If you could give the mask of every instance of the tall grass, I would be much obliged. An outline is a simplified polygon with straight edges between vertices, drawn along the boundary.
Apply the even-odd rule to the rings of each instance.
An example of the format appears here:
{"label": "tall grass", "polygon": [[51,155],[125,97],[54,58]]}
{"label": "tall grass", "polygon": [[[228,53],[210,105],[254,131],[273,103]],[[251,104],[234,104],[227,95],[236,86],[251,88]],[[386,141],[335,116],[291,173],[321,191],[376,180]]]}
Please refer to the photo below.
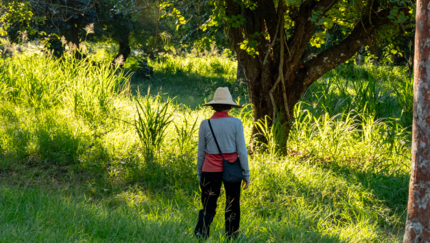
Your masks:
{"label": "tall grass", "polygon": [[378,118],[398,118],[400,123],[404,127],[409,127],[412,123],[412,106],[413,102],[412,79],[406,74],[406,70],[401,67],[396,67],[390,68],[384,67],[376,68],[373,66],[354,67],[350,65],[346,65],[335,68],[327,73],[307,90],[303,98],[304,108],[309,110],[318,116],[328,113],[331,117],[340,113],[351,112],[355,114],[364,114]]}
{"label": "tall grass", "polygon": [[[32,241],[36,238],[48,241],[63,241],[65,236],[72,241],[139,241],[193,242],[192,233],[200,206],[199,191],[196,173],[196,152],[198,123],[211,116],[212,110],[199,106],[218,86],[225,85],[246,104],[244,84],[236,83],[234,79],[236,62],[222,57],[161,57],[152,63],[156,74],[152,79],[144,81],[134,80],[131,87],[135,91],[151,86],[152,95],[135,98],[129,88],[130,75],[97,62],[91,55],[88,61],[76,61],[68,58],[56,59],[42,55],[16,57],[0,61],[0,177],[0,231],[0,241]],[[264,120],[259,123],[260,130],[268,139],[269,152],[260,151],[250,155],[252,183],[241,199],[242,211],[241,235],[235,242],[400,242],[405,220],[410,154],[410,131],[412,94],[411,81],[400,68],[345,65],[332,70],[310,87],[294,111],[295,117],[288,141],[289,156],[280,157],[274,141],[284,138],[277,136],[282,126],[268,127]],[[224,220],[221,212],[215,216],[210,242],[225,241],[223,226]],[[231,113],[243,121],[248,141],[253,123],[249,107]],[[147,151],[157,154],[150,162],[147,158]],[[175,96],[174,102],[164,103]],[[219,211],[224,208],[220,199]]]}
{"label": "tall grass", "polygon": [[175,57],[170,55],[164,55],[158,57],[153,61],[148,64],[155,67],[156,70],[168,74],[170,73],[175,74],[182,73],[203,75],[209,77],[222,76],[227,79],[231,80],[235,80],[235,76],[237,65],[230,62],[225,57],[215,56],[194,57],[190,56],[186,57],[182,56]]}
{"label": "tall grass", "polygon": [[197,130],[197,125],[198,117],[196,117],[193,121],[192,115],[187,113],[185,110],[185,115],[183,119],[183,123],[182,126],[177,124],[174,124],[176,133],[177,133],[176,142],[179,147],[180,154],[181,153],[183,153],[185,148],[191,143],[193,142],[193,137]]}
{"label": "tall grass", "polygon": [[[165,131],[171,122],[172,115],[168,113],[169,109],[170,102],[169,101],[163,104],[158,105],[159,103],[159,97],[153,100],[146,98],[141,102],[136,98],[137,118],[134,123],[135,128],[138,135],[143,146],[144,152],[147,156],[152,157],[153,155],[153,151],[158,151],[164,139],[165,135]],[[152,103],[156,103],[158,107],[154,109]]]}
{"label": "tall grass", "polygon": [[255,125],[257,129],[264,137],[267,142],[262,144],[266,147],[268,152],[273,156],[278,157],[283,152],[281,145],[286,143],[288,138],[285,135],[289,124],[286,123],[284,124],[281,123],[280,114],[278,113],[276,117],[271,126],[269,126],[270,122],[269,123],[270,118],[266,116],[263,120],[258,121]]}

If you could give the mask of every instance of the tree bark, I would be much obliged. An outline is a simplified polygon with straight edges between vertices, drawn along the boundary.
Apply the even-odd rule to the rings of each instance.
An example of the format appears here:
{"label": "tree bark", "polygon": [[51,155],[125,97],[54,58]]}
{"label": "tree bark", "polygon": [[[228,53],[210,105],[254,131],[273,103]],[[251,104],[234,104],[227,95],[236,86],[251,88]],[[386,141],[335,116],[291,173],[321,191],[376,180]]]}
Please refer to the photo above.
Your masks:
{"label": "tree bark", "polygon": [[[311,59],[307,61],[303,57],[316,28],[315,22],[310,21],[315,9],[321,11],[321,18],[338,0],[305,0],[301,4],[293,18],[295,25],[291,36],[288,40],[283,28],[285,9],[279,0],[278,10],[272,1],[259,0],[256,9],[242,8],[232,0],[227,0],[225,10],[227,16],[241,15],[246,17],[244,24],[236,28],[232,27],[228,28],[228,37],[237,55],[238,60],[245,72],[245,77],[248,85],[250,102],[253,110],[254,123],[268,116],[273,119],[274,109],[278,110],[281,114],[280,122],[286,127],[284,136],[288,138],[290,126],[294,118],[294,107],[300,99],[306,89],[326,72],[350,59],[359,49],[362,45],[366,45],[371,41],[371,37],[377,30],[379,26],[389,23],[389,9],[378,11],[378,6],[373,1],[369,1],[369,15],[363,17],[344,40],[328,49],[323,51]],[[250,56],[246,50],[241,49],[238,43],[242,43],[246,39],[252,39],[260,43],[257,47],[260,55]],[[252,132],[255,139],[251,138],[253,143],[257,141],[266,142],[254,125]],[[255,37],[249,36],[257,32],[266,32],[270,38],[268,40],[262,35]],[[286,151],[286,138],[280,146],[282,151]],[[269,92],[274,87],[273,97],[272,102]],[[285,79],[277,85],[278,76]],[[407,8],[399,10],[407,13]],[[282,38],[274,38],[279,33]],[[281,57],[283,57],[283,65],[281,66]]]}
{"label": "tree bark", "polygon": [[430,149],[429,151],[430,141],[430,63],[429,59],[430,47],[429,42],[430,34],[429,25],[430,17],[429,0],[418,0],[416,14],[416,27],[414,61],[414,96],[412,136],[412,147],[411,176],[409,186],[409,191],[406,226],[403,243],[430,242]]}

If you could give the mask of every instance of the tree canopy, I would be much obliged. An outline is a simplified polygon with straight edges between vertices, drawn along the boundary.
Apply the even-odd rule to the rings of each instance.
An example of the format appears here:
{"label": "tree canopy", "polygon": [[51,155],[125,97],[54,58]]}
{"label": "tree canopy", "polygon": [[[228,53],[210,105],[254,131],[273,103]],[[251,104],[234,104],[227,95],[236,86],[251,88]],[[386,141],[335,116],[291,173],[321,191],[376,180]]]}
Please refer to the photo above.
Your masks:
{"label": "tree canopy", "polygon": [[[363,0],[359,1],[337,0],[272,1],[254,0],[226,0],[222,1],[206,1],[213,6],[210,17],[201,28],[224,25],[229,41],[245,71],[255,121],[262,119],[268,115],[275,122],[277,111],[281,114],[278,121],[286,127],[284,136],[288,136],[289,124],[292,120],[294,107],[306,89],[326,72],[339,65],[351,59],[360,48],[368,46],[377,41],[392,41],[394,36],[406,33],[413,23],[414,8],[411,2],[402,0]],[[286,149],[286,144],[281,144],[282,149]],[[254,128],[254,135],[259,132]]]}

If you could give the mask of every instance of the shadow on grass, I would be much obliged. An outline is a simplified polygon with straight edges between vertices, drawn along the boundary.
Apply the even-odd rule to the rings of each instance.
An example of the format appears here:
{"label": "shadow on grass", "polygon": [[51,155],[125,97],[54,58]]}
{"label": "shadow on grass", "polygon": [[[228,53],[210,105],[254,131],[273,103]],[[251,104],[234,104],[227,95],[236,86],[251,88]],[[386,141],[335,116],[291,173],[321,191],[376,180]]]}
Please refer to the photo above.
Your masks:
{"label": "shadow on grass", "polygon": [[[398,232],[403,231],[404,225],[406,221],[406,213],[408,194],[409,175],[400,173],[396,174],[389,174],[382,172],[362,171],[361,168],[354,168],[347,165],[337,164],[334,160],[330,163],[320,164],[314,166],[319,167],[331,172],[357,190],[362,187],[363,193],[361,201],[368,210],[373,211],[374,218],[379,226],[385,229],[393,232],[398,231]],[[361,211],[361,206],[357,205],[351,205],[354,210]]]}
{"label": "shadow on grass", "polygon": [[37,139],[38,154],[40,155],[40,159],[46,163],[50,164],[63,165],[67,165],[76,164],[78,161],[79,152],[78,152],[81,141],[80,137],[76,137],[68,128],[62,128],[58,126],[45,126],[37,129],[36,133]]}
{"label": "shadow on grass", "polygon": [[[340,168],[336,173],[344,177],[344,179],[352,184],[360,184],[365,188],[372,191],[378,201],[379,201],[388,208],[386,215],[389,219],[394,216],[397,217],[395,223],[394,227],[399,228],[403,228],[406,221],[406,213],[408,197],[409,183],[410,176],[406,174],[389,175],[381,173],[357,171],[351,168],[345,166]],[[387,218],[381,218],[378,223],[381,225],[393,226],[388,224]]]}
{"label": "shadow on grass", "polygon": [[[67,187],[51,189],[36,187],[31,188],[7,186],[3,185],[0,189],[0,204],[2,205],[0,227],[2,231],[0,235],[0,241],[19,242],[41,241],[48,242],[66,241],[117,242],[199,242],[192,237],[192,232],[198,212],[191,207],[179,207],[172,201],[162,196],[157,197],[147,193],[141,195],[141,200],[136,201],[125,196],[127,202],[115,208],[108,206],[106,202],[92,202],[84,197],[79,190]],[[260,225],[262,230],[258,231],[243,225],[242,228],[244,233],[235,242],[266,242],[271,239],[293,242],[340,242],[336,237],[321,235],[311,229],[301,228],[293,224],[281,225],[265,222]],[[214,230],[211,240],[220,241],[224,239],[223,230]]]}
{"label": "shadow on grass", "polygon": [[170,191],[179,190],[188,195],[192,195],[198,184],[197,181],[198,181],[195,169],[195,160],[194,156],[189,154],[185,155],[173,153],[166,154],[168,155],[163,155],[163,159],[137,159],[125,165],[124,167],[127,171],[126,180],[131,184],[137,183],[138,184],[142,184],[147,188],[154,191]]}
{"label": "shadow on grass", "polygon": [[134,92],[140,92],[141,95],[146,95],[149,87],[151,95],[160,95],[164,98],[170,97],[171,98],[175,97],[175,102],[182,104],[193,109],[198,109],[199,106],[205,103],[205,100],[209,101],[212,100],[215,90],[219,87],[228,87],[234,99],[240,98],[241,104],[248,103],[248,91],[246,83],[227,80],[221,76],[205,76],[193,73],[188,74],[184,73],[179,73],[175,74],[169,73],[155,72],[154,76],[149,79],[144,79],[137,76],[133,77],[131,87]]}
{"label": "shadow on grass", "polygon": [[19,242],[43,241],[48,242],[66,241],[71,242],[79,241],[102,242],[168,242],[175,240],[186,242],[190,240],[187,228],[187,218],[173,212],[173,216],[165,213],[165,209],[158,208],[153,204],[153,209],[149,211],[141,207],[122,206],[115,209],[100,204],[88,202],[76,191],[72,193],[58,190],[51,191],[38,188],[20,188],[2,187],[0,194],[0,199],[2,207],[0,227],[2,231],[0,241]]}

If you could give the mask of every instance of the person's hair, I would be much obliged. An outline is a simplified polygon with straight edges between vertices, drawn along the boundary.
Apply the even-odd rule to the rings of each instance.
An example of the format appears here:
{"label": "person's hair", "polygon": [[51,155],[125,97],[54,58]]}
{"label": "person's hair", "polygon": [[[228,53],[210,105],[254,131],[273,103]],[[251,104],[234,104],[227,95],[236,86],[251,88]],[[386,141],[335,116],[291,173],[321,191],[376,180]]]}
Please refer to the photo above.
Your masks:
{"label": "person's hair", "polygon": [[211,105],[213,109],[214,110],[218,112],[230,109],[232,108],[232,105],[222,104],[214,104],[212,105]]}

